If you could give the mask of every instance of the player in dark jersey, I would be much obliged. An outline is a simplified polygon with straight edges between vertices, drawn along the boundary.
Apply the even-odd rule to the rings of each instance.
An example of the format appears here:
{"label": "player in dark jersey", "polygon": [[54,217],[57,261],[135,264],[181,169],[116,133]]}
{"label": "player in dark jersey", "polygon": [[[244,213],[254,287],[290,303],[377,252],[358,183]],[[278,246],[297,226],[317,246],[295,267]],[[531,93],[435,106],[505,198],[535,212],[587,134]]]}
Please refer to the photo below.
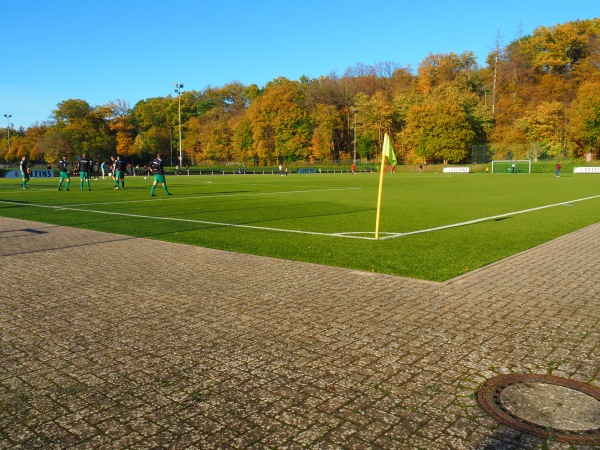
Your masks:
{"label": "player in dark jersey", "polygon": [[163,164],[160,153],[158,153],[156,158],[152,160],[149,164],[149,169],[154,175],[154,179],[150,194],[151,196],[155,196],[154,192],[157,184],[160,182],[166,195],[173,195],[168,192],[165,178]]}
{"label": "player in dark jersey", "polygon": [[121,189],[124,189],[126,162],[117,155],[114,164],[114,174],[115,190],[119,190],[119,181],[121,184]]}
{"label": "player in dark jersey", "polygon": [[56,190],[61,190],[61,186],[63,182],[63,180],[66,180],[66,191],[69,191],[70,180],[68,172],[68,166],[67,157],[63,156],[62,160],[58,162],[59,174],[59,178],[58,189]]}
{"label": "player in dark jersey", "polygon": [[[110,158],[111,160],[110,171],[109,175],[111,175],[113,179],[113,183],[117,182],[116,181],[115,173],[116,169],[116,160],[115,156],[111,156]],[[117,186],[118,188],[118,183]]]}
{"label": "player in dark jersey", "polygon": [[79,162],[80,186],[80,191],[84,190],[83,189],[84,181],[86,182],[88,190],[91,191],[90,182],[90,173],[92,170],[92,160],[88,159],[86,154],[84,153],[81,158]]}
{"label": "player in dark jersey", "polygon": [[30,177],[30,170],[27,163],[26,156],[23,156],[20,162],[19,169],[21,174],[22,180],[21,185],[23,189],[28,189],[25,184],[29,181]]}

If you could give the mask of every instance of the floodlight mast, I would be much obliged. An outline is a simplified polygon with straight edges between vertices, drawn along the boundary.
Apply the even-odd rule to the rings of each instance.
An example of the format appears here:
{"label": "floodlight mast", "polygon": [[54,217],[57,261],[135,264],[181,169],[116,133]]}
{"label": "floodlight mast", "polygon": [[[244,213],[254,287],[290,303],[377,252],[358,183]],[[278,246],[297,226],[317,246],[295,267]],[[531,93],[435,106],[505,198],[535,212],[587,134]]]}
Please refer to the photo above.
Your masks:
{"label": "floodlight mast", "polygon": [[169,133],[170,141],[170,164],[172,167],[173,163],[173,154],[172,137],[172,126],[169,126],[169,130],[170,134]]}
{"label": "floodlight mast", "polygon": [[5,116],[7,120],[7,127],[8,139],[7,143],[8,147],[8,154],[10,158],[10,124],[9,120],[12,116],[12,114],[4,114],[4,118]]}
{"label": "floodlight mast", "polygon": [[181,115],[181,97],[182,89],[184,85],[178,82],[174,83],[175,88],[175,92],[178,94],[178,104],[179,126],[179,165],[181,168],[182,164],[182,138]]}
{"label": "floodlight mast", "polygon": [[360,111],[354,108],[353,110],[354,116],[354,153],[353,160],[355,164],[357,160],[356,157],[356,149],[357,145],[356,138],[356,115]]}

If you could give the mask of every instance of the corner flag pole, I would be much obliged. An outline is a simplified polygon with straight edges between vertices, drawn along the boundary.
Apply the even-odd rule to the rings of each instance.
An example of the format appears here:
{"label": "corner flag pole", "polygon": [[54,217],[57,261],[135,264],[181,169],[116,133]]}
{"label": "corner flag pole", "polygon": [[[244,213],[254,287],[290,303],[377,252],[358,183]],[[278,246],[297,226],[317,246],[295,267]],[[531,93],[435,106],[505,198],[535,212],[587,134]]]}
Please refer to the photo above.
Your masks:
{"label": "corner flag pole", "polygon": [[382,159],[379,187],[377,206],[376,219],[375,240],[378,240],[379,236],[380,215],[382,195],[383,181],[384,171],[383,166],[384,168],[384,160]]}
{"label": "corner flag pole", "polygon": [[377,208],[376,219],[375,240],[378,240],[379,236],[380,214],[381,210],[381,206],[383,183],[384,173],[386,153],[386,149],[391,146],[389,142],[389,137],[386,132],[384,136],[384,141],[382,151],[380,178],[378,195]]}

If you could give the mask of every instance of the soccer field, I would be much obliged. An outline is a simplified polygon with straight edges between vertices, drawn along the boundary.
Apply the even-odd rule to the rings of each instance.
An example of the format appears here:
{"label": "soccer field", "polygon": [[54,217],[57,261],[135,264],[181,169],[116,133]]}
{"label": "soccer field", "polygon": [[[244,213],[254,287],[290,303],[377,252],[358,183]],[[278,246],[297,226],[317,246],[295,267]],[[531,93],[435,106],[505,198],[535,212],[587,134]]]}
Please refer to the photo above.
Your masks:
{"label": "soccer field", "polygon": [[446,280],[523,250],[600,221],[600,179],[592,175],[566,174],[558,178],[548,174],[455,174],[435,173],[386,175],[384,180],[379,240],[374,240],[379,175],[374,173],[339,174],[235,175],[171,176],[167,180],[172,196],[168,198],[158,185],[155,198],[149,196],[151,178],[126,177],[126,190],[114,191],[111,179],[92,181],[92,191],[79,191],[79,180],[73,177],[70,192],[56,190],[58,179],[31,179],[28,190],[21,190],[18,179],[0,179],[0,215],[24,219],[207,247],[437,281]]}

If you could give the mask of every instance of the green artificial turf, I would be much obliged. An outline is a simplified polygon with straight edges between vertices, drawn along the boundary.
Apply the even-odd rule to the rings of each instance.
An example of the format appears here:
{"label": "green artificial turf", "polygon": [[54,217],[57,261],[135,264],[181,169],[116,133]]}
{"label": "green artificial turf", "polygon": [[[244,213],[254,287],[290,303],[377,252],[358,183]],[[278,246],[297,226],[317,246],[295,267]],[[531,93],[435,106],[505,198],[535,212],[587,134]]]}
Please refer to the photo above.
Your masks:
{"label": "green artificial turf", "polygon": [[[446,280],[600,221],[600,194],[600,176],[566,174],[558,178],[548,174],[455,174],[435,173],[386,175],[384,181],[379,240],[374,240],[379,175],[375,173],[339,174],[237,175],[167,176],[171,197],[167,197],[158,185],[155,198],[149,196],[150,178],[127,177],[125,190],[114,191],[111,179],[92,181],[92,192],[79,192],[78,181],[74,177],[70,192],[56,191],[57,179],[31,179],[28,190],[21,190],[18,179],[0,179],[0,215],[4,216],[207,247],[437,281]],[[486,220],[445,229],[441,227],[482,219]],[[528,212],[521,211],[556,204],[551,207]],[[393,237],[394,233],[416,233]]]}

